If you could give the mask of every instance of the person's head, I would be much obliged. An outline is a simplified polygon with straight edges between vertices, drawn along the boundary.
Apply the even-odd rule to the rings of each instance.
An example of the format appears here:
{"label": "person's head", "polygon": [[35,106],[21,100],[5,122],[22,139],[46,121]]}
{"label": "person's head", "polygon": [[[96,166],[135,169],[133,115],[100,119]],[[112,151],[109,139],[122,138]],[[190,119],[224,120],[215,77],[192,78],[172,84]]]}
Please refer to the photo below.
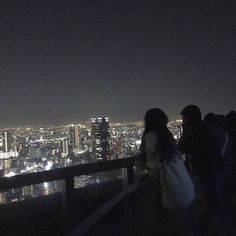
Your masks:
{"label": "person's head", "polygon": [[172,134],[167,127],[168,119],[167,114],[166,116],[165,112],[158,108],[152,108],[146,112],[144,120],[145,122],[145,129],[144,133],[152,131],[157,132],[158,136],[158,149],[162,154],[163,158],[170,158],[172,154],[176,151],[176,146],[175,141]]}
{"label": "person's head", "polygon": [[204,117],[204,121],[208,126],[213,127],[222,127],[222,123],[218,116],[213,113],[209,113]]}
{"label": "person's head", "polygon": [[216,114],[216,115],[220,121],[222,125],[224,125],[226,117],[225,116],[225,115],[220,114]]}
{"label": "person's head", "polygon": [[226,115],[227,119],[236,120],[236,112],[232,110]]}
{"label": "person's head", "polygon": [[157,108],[152,108],[147,111],[144,118],[145,124],[145,130],[148,131],[158,130],[163,128],[167,126],[168,120],[168,118],[166,114],[161,109]]}
{"label": "person's head", "polygon": [[201,112],[199,107],[195,105],[189,105],[185,107],[181,112],[181,114],[183,118],[183,123],[194,123],[202,121]]}
{"label": "person's head", "polygon": [[234,127],[236,126],[236,112],[234,111],[230,111],[225,117],[225,124],[228,130],[230,130]]}
{"label": "person's head", "polygon": [[228,114],[231,116],[232,116],[236,117],[236,112],[233,110],[231,110],[231,112],[230,110]]}

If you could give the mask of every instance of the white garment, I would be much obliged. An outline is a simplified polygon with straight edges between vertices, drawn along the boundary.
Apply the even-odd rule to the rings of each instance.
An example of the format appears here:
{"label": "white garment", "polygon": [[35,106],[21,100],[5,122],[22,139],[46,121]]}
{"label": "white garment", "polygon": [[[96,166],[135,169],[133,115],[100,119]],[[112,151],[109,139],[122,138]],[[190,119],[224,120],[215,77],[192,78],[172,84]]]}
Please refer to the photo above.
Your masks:
{"label": "white garment", "polygon": [[148,132],[150,133],[146,133],[144,137],[145,146],[145,150],[147,159],[147,163],[146,163],[149,168],[154,169],[159,169],[160,167],[160,152],[159,154],[156,150],[156,147],[158,140],[157,134],[154,132]]}
{"label": "white garment", "polygon": [[161,178],[162,196],[163,206],[170,210],[174,210],[187,208],[191,205],[194,200],[195,196],[195,192],[194,185],[190,176],[185,166],[178,153],[176,153],[176,157],[172,159],[163,161],[161,169]]}
{"label": "white garment", "polygon": [[152,169],[160,169],[161,173],[161,180],[162,196],[163,206],[170,210],[182,209],[186,208],[190,206],[194,199],[195,193],[194,186],[192,181],[181,157],[178,152],[173,154],[173,158],[168,160],[164,160],[163,163],[160,163],[161,154],[156,150],[158,139],[158,135],[154,132],[150,132],[145,134],[144,139],[145,145],[145,149],[147,160],[147,166]]}

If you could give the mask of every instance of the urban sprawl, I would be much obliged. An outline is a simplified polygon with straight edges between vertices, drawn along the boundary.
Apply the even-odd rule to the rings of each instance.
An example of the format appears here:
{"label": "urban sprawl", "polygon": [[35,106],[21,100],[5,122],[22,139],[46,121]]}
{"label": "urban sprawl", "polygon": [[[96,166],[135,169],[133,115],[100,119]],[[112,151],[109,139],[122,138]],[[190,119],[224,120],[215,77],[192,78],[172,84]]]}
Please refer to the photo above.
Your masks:
{"label": "urban sprawl", "polygon": [[[133,156],[139,153],[143,128],[143,121],[132,122],[110,123],[108,117],[103,117],[99,118],[93,118],[85,124],[76,124],[57,126],[25,127],[0,130],[0,177],[11,177],[15,175],[32,172],[51,170],[68,166],[94,162],[99,161],[105,161]],[[36,196],[51,193],[60,190],[60,181],[31,186],[27,186],[23,188],[10,190],[0,193],[0,203],[23,200],[28,196]],[[89,184],[100,181],[99,177],[82,176],[74,182],[79,188]],[[181,132],[181,120],[169,122],[168,126],[170,130],[174,135],[175,139],[179,139]]]}

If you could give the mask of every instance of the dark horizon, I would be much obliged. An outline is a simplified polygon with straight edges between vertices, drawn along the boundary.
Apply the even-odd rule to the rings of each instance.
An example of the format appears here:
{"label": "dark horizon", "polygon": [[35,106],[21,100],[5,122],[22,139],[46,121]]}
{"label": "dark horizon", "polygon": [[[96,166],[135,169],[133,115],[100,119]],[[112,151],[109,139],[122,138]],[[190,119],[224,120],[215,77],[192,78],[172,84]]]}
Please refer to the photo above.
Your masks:
{"label": "dark horizon", "polygon": [[0,4],[1,23],[0,40],[1,49],[0,58],[1,77],[0,96],[1,113],[0,118],[0,128],[13,127],[31,124],[56,124],[73,121],[83,122],[94,116],[109,116],[113,120],[142,120],[145,113],[150,107],[160,107],[165,111],[171,120],[178,118],[183,107],[189,104],[197,104],[202,110],[203,115],[209,112],[226,114],[231,110],[236,110],[235,102],[236,98],[236,69],[235,65],[236,53],[236,19],[235,15],[236,4],[233,0],[226,1],[168,1],[164,0],[152,1],[119,1],[103,0],[55,1],[33,0],[11,1],[3,0]]}

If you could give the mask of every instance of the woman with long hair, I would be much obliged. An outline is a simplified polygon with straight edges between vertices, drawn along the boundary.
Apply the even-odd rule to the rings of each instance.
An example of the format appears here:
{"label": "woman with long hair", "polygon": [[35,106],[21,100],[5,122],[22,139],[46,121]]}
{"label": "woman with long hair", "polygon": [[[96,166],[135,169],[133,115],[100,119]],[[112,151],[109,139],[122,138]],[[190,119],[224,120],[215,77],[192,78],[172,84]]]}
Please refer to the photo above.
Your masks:
{"label": "woman with long hair", "polygon": [[[175,226],[179,233],[179,235],[193,235],[190,224],[188,221],[188,207],[193,200],[191,194],[184,194],[187,185],[192,183],[187,171],[179,154],[178,153],[176,144],[172,134],[167,127],[168,121],[167,115],[160,108],[152,108],[146,112],[144,120],[145,124],[142,138],[141,151],[141,156],[147,167],[148,167],[150,176],[155,176],[156,182],[155,184],[160,187],[161,191],[160,194],[162,197],[162,205],[170,211],[175,223]],[[179,185],[177,178],[180,178],[182,182]],[[174,171],[171,177],[172,168]],[[187,198],[183,197],[187,196]]]}
{"label": "woman with long hair", "polygon": [[159,168],[159,165],[163,158],[169,159],[176,151],[176,146],[175,141],[172,134],[167,127],[168,119],[167,115],[159,108],[153,108],[147,111],[144,119],[145,123],[145,128],[143,133],[141,149],[142,156],[144,157],[149,168],[154,169]]}

